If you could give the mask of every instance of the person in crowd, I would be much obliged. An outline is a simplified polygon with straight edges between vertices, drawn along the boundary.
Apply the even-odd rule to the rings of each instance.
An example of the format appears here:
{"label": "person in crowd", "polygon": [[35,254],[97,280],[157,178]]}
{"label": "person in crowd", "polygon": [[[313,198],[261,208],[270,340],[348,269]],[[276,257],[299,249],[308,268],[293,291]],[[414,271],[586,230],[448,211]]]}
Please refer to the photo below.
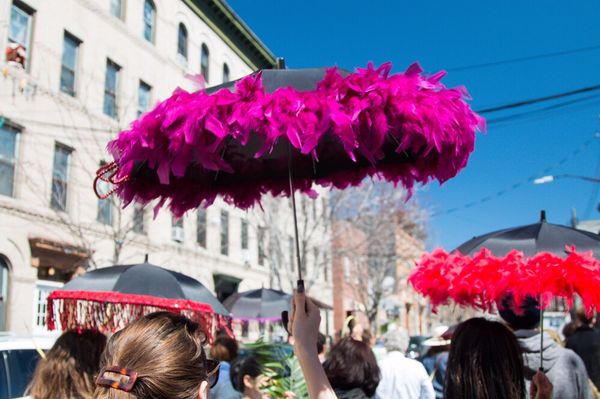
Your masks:
{"label": "person in crowd", "polygon": [[597,389],[600,389],[600,334],[593,329],[593,327],[596,321],[594,315],[589,315],[582,306],[577,310],[575,319],[576,329],[572,335],[566,339],[566,347],[572,350],[580,356],[584,363],[589,377]]}
{"label": "person in crowd", "polygon": [[218,335],[210,350],[211,358],[220,362],[219,375],[217,383],[210,391],[211,395],[211,399],[236,399],[240,397],[239,393],[234,388],[231,382],[230,375],[230,368],[231,362],[237,358],[238,354],[238,345],[236,340],[226,335]]}
{"label": "person in crowd", "polygon": [[346,337],[332,347],[327,358],[323,366],[328,379],[336,394],[339,399],[357,399],[370,398],[374,396],[380,380],[380,371],[373,353],[368,344],[361,341],[356,340],[351,337]]}
{"label": "person in crowd", "polygon": [[247,357],[237,359],[231,364],[230,376],[231,382],[236,391],[241,392],[241,399],[269,399],[268,395],[262,393],[261,389],[266,382],[266,377],[262,373],[262,367],[256,358],[252,356],[245,356]]}
{"label": "person in crowd", "polygon": [[363,335],[364,329],[362,325],[354,315],[349,315],[344,324],[345,326],[342,338],[346,337],[350,337],[358,341],[363,341]]}
{"label": "person in crowd", "polygon": [[92,398],[95,386],[94,381],[99,369],[101,356],[106,344],[106,335],[95,331],[87,330],[81,332],[71,331],[64,332],[57,340],[46,356],[38,361],[32,380],[26,392],[31,398],[36,399]]}
{"label": "person in crowd", "polygon": [[570,321],[564,325],[561,332],[565,339],[565,343],[566,345],[566,340],[574,333],[577,328],[575,321]]}
{"label": "person in crowd", "polygon": [[157,312],[142,317],[128,325],[122,330],[114,334],[109,340],[102,358],[102,368],[97,378],[94,399],[209,399],[209,388],[217,382],[219,369],[218,362],[208,359],[202,346],[206,343],[206,335],[200,326],[183,316],[167,312]]}
{"label": "person in crowd", "polygon": [[423,342],[423,345],[428,348],[424,356],[420,359],[432,383],[436,399],[443,399],[444,383],[450,345],[451,340],[445,336],[449,329],[447,326],[438,326],[434,331],[434,336]]}
{"label": "person in crowd", "polygon": [[[591,392],[587,374],[583,361],[572,350],[564,348],[553,340],[548,334],[544,332],[543,343],[543,369],[554,388],[554,399],[591,399]],[[540,349],[541,341],[540,332],[538,328],[540,323],[540,314],[539,303],[535,298],[529,297],[525,298],[518,309],[514,309],[514,302],[511,297],[507,297],[501,303],[499,309],[500,316],[508,325],[513,330],[523,354],[524,372],[527,390],[529,391],[531,382],[541,365],[540,358]]]}
{"label": "person in crowd", "polygon": [[[473,318],[462,323],[457,327],[452,340],[448,361],[444,393],[445,399],[524,399],[526,394],[522,357],[518,341],[512,332],[501,323],[480,318]],[[552,386],[542,372],[538,374],[533,381],[531,398],[540,399],[552,399]]]}
{"label": "person in crowd", "polygon": [[326,358],[325,356],[326,348],[326,344],[327,338],[324,334],[320,333],[319,332],[317,343],[317,348],[319,360],[321,364],[325,362]]}
{"label": "person in crowd", "polygon": [[383,399],[391,398],[414,399],[434,399],[435,395],[432,384],[426,371],[423,365],[416,360],[410,359],[404,356],[409,344],[409,335],[405,328],[398,328],[387,332],[384,338],[384,345],[387,351],[387,355],[380,361],[379,366],[382,378],[377,389],[377,397]]}

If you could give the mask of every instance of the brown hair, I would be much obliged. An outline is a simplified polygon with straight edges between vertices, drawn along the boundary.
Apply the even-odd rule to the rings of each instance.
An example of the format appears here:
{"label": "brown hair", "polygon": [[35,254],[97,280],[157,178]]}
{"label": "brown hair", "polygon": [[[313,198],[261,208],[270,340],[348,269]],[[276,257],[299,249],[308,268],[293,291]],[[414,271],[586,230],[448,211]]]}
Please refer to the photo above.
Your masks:
{"label": "brown hair", "polygon": [[220,361],[232,362],[238,355],[238,345],[235,339],[223,335],[217,337],[210,350],[211,358]]}
{"label": "brown hair", "polygon": [[590,326],[594,320],[596,314],[587,312],[585,307],[581,306],[577,310],[575,315],[580,324],[586,326]]}
{"label": "brown hair", "polygon": [[86,330],[82,332],[68,331],[62,334],[48,352],[45,359],[39,359],[32,380],[26,391],[33,399],[51,399],[80,398],[87,399],[91,398],[95,388],[94,381],[99,368],[100,359],[106,343],[106,337],[102,334],[95,331]]}
{"label": "brown hair", "polygon": [[444,398],[449,399],[525,399],[525,392],[523,361],[520,347],[514,334],[503,324],[481,318],[473,318],[462,323],[458,326],[453,336],[448,359],[444,388]]}
{"label": "brown hair", "polygon": [[355,340],[349,337],[342,339],[335,345],[332,348],[327,359],[323,365],[326,374],[333,388],[340,390],[351,390],[357,388],[361,389],[366,396],[370,397],[374,395],[381,378],[380,371],[375,357],[371,349],[367,343]]}
{"label": "brown hair", "polygon": [[[106,386],[97,386],[93,396],[97,399],[190,399],[198,397],[201,382],[207,380],[208,370],[207,360],[203,348],[206,336],[198,324],[182,316],[166,312],[156,312],[140,318],[112,336],[107,345],[102,361],[102,367],[117,367],[130,370],[137,373],[137,378],[129,392]],[[118,382],[126,383],[129,378],[105,371],[101,377],[111,379]]]}

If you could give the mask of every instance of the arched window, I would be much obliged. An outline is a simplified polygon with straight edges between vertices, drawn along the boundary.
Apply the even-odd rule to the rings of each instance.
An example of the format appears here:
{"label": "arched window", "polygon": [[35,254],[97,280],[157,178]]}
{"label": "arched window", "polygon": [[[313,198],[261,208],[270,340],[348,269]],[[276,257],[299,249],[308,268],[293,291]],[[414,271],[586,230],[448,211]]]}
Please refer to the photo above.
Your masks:
{"label": "arched window", "polygon": [[143,35],[146,40],[154,44],[156,25],[156,8],[154,4],[151,0],[145,0],[144,4],[143,15]]}
{"label": "arched window", "polygon": [[6,316],[8,297],[8,278],[9,266],[8,262],[4,257],[0,255],[0,331],[6,330]]}
{"label": "arched window", "polygon": [[200,72],[204,78],[206,84],[208,84],[209,78],[209,52],[208,48],[206,44],[202,44],[201,50],[200,71]]}
{"label": "arched window", "polygon": [[188,54],[188,33],[187,29],[183,23],[180,23],[178,27],[177,53],[187,60]]}
{"label": "arched window", "polygon": [[223,83],[229,82],[230,80],[230,71],[228,66],[225,62],[223,65]]}

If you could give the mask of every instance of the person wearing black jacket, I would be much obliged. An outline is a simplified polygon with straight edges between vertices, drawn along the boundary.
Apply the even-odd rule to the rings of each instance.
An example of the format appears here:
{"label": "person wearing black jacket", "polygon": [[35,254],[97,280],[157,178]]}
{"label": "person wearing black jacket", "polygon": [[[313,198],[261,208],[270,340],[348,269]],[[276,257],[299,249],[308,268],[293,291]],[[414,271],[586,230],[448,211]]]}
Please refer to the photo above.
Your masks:
{"label": "person wearing black jacket", "polygon": [[576,326],[576,330],[571,336],[567,338],[566,347],[572,350],[581,357],[585,365],[589,377],[598,389],[600,389],[600,333],[593,329],[596,320],[593,315],[588,316],[584,308],[582,307],[577,310],[575,320]]}

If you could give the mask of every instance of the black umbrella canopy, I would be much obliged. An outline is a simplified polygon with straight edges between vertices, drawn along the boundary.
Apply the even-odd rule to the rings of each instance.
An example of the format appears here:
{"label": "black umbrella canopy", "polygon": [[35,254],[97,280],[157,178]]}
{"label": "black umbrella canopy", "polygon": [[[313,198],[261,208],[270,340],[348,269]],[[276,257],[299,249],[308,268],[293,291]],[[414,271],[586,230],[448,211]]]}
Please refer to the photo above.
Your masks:
{"label": "black umbrella canopy", "polygon": [[235,319],[250,320],[277,320],[281,318],[281,313],[286,310],[289,311],[292,296],[281,291],[270,289],[262,288],[234,294],[224,301],[224,305],[231,313]]}
{"label": "black umbrella canopy", "polygon": [[548,252],[558,255],[565,255],[567,246],[574,246],[578,252],[592,251],[595,257],[600,259],[600,235],[585,231],[561,225],[546,223],[545,211],[542,211],[540,222],[533,224],[500,230],[473,238],[459,246],[456,250],[466,255],[471,255],[483,248],[490,250],[495,256],[504,256],[512,250],[517,250],[523,252],[525,256],[531,257],[541,252]]}
{"label": "black umbrella canopy", "polygon": [[[263,85],[266,93],[271,93],[279,88],[286,87],[290,87],[302,92],[316,90],[317,84],[324,78],[328,68],[308,68],[304,69],[266,69],[255,72],[251,75],[261,73]],[[215,86],[210,87],[206,89],[207,93],[213,93],[223,88],[234,90],[236,84],[240,79],[228,82]],[[338,73],[344,77],[352,72],[344,69],[338,68]]]}
{"label": "black umbrella canopy", "polygon": [[215,313],[228,316],[229,312],[207,288],[197,280],[183,274],[147,263],[128,265],[118,265],[94,270],[74,279],[65,285],[61,290],[74,291],[95,291],[116,292],[127,294],[145,295],[173,299],[185,299],[210,305]]}

